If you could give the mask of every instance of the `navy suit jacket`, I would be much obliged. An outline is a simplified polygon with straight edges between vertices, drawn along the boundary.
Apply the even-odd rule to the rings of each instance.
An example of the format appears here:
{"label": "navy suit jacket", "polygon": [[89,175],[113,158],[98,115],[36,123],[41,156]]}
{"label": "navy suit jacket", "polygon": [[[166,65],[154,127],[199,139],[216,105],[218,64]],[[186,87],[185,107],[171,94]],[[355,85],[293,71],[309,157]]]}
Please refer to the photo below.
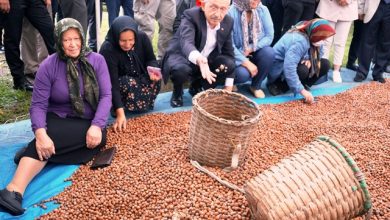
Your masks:
{"label": "navy suit jacket", "polygon": [[[189,53],[197,49],[200,53],[205,46],[207,35],[207,23],[203,10],[199,7],[194,7],[184,11],[182,19],[179,28],[170,42],[163,59],[163,65],[162,69],[165,83],[167,81],[171,67],[178,64],[186,64],[190,65],[191,63],[188,59]],[[233,20],[230,16],[226,15],[220,24],[220,28],[217,32],[217,44],[215,48],[208,57],[209,62],[219,55],[224,55],[230,57],[234,60],[234,50],[232,44],[232,38]]]}

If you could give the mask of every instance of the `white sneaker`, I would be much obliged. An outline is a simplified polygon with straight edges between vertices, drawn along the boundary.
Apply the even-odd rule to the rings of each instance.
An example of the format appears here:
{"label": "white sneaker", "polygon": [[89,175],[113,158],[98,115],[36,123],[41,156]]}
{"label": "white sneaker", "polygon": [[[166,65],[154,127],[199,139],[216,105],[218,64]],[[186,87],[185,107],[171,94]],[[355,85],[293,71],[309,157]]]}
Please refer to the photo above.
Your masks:
{"label": "white sneaker", "polygon": [[333,71],[333,81],[336,83],[342,83],[342,80],[340,71]]}

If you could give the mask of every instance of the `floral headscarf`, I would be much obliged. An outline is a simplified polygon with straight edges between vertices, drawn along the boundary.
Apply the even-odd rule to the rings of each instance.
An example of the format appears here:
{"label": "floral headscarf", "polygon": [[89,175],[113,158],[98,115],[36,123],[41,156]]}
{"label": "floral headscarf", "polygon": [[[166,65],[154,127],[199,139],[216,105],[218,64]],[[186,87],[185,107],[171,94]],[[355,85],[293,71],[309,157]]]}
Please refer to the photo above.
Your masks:
{"label": "floral headscarf", "polygon": [[[246,13],[242,12],[251,11],[252,13],[252,17],[251,22],[253,27],[252,28],[252,33],[253,45],[256,45],[259,35],[259,34],[262,29],[262,24],[256,9],[251,9],[250,4],[250,0],[233,0],[233,6],[237,8],[241,13],[241,22],[243,37],[243,47],[244,51],[248,49],[249,49],[249,38],[248,23]],[[255,47],[251,49],[255,50]]]}
{"label": "floral headscarf", "polygon": [[[89,49],[85,45],[85,38],[83,34],[83,30],[81,24],[77,20],[70,18],[65,18],[56,23],[55,30],[56,49],[59,57],[66,62],[67,70],[67,78],[69,89],[71,103],[74,111],[78,116],[82,117],[84,114],[84,105],[83,98],[80,93],[78,71],[77,65],[80,64],[80,68],[83,76],[85,98],[91,106],[94,111],[96,111],[98,103],[99,97],[99,88],[96,77],[95,71],[91,64],[87,60],[85,56],[89,53]],[[72,58],[67,56],[64,51],[63,46],[62,39],[63,33],[72,28],[78,31],[82,41],[80,55],[76,58]]]}

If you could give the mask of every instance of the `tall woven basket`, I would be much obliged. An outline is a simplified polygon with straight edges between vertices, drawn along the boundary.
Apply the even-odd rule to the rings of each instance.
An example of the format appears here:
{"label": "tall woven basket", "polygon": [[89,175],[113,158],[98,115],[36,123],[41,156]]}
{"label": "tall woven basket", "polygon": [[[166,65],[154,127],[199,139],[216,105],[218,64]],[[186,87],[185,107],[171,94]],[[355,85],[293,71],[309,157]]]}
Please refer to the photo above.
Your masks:
{"label": "tall woven basket", "polygon": [[203,165],[210,166],[215,166],[223,168],[232,167],[234,168],[243,162],[247,148],[260,117],[260,111],[254,102],[241,94],[229,92],[224,90],[212,89],[197,94],[193,99],[193,106],[190,126],[189,149],[189,153],[191,160],[196,161]]}
{"label": "tall woven basket", "polygon": [[371,200],[364,177],[355,162],[342,146],[334,140],[324,136],[321,136],[297,152],[259,175],[248,181],[244,189],[254,219],[295,219],[299,220],[320,219],[338,220],[345,219],[350,219],[367,213],[366,219],[370,217],[371,207]]}

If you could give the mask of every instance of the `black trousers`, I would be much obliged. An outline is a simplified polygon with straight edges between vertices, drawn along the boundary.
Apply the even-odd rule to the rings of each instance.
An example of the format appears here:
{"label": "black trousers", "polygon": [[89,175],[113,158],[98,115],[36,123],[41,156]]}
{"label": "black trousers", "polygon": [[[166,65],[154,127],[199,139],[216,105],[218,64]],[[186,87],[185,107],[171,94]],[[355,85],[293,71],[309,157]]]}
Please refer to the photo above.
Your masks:
{"label": "black trousers", "polygon": [[310,20],[314,18],[315,9],[315,5],[314,1],[313,3],[302,2],[298,0],[285,0],[284,7],[284,17],[282,35],[288,31],[291,27],[300,21],[306,20]]}
{"label": "black trousers", "polygon": [[[327,59],[322,58],[320,66],[319,75],[315,75],[310,78],[309,77],[310,70],[309,69],[306,65],[300,63],[297,67],[297,73],[302,84],[305,88],[306,89],[308,89],[316,83],[316,81],[327,74],[331,66],[329,60]],[[271,84],[273,84],[282,92],[284,93],[288,91],[289,87],[285,79],[283,79],[283,73],[276,81]]]}
{"label": "black trousers", "polygon": [[[226,78],[234,78],[234,72],[235,66],[234,59],[223,55],[218,56],[208,60],[210,69],[210,71],[216,74],[217,76],[216,82],[209,84],[206,80],[202,78],[201,73],[199,66],[192,64],[193,63],[187,64],[177,64],[170,68],[171,70],[171,79],[173,83],[175,88],[182,88],[183,84],[189,80],[191,80],[191,83],[195,84],[199,83],[203,89],[215,88],[218,84],[222,84]],[[221,65],[228,68],[221,69]]]}
{"label": "black trousers", "polygon": [[60,6],[63,17],[68,18],[66,17],[73,18],[76,20],[80,23],[82,27],[84,32],[84,36],[87,36],[88,24],[88,9],[85,0],[58,0],[59,6]]}
{"label": "black trousers", "polygon": [[352,40],[350,46],[348,55],[348,59],[347,63],[349,66],[355,63],[357,59],[359,46],[360,46],[362,32],[363,22],[362,20],[355,20],[354,23],[354,28]]}
{"label": "black trousers", "polygon": [[284,8],[282,4],[282,0],[261,0],[262,4],[266,6],[269,10],[273,22],[274,28],[274,37],[273,41],[271,45],[272,47],[282,36],[282,31],[284,19]]}
{"label": "black trousers", "polygon": [[[94,156],[99,152],[101,147],[105,146],[106,142],[106,130],[102,130],[102,141],[97,147],[90,149],[86,147],[86,134],[91,124],[91,120],[76,118],[62,118],[53,113],[48,113],[46,121],[47,123],[47,133],[54,143],[56,153],[49,158],[48,162],[64,164],[84,164],[93,159]],[[39,160],[39,158],[36,149],[36,141],[34,138],[28,145],[26,150],[21,157],[27,156]]]}
{"label": "black trousers", "polygon": [[302,64],[298,64],[297,70],[299,77],[299,78],[303,85],[310,87],[315,84],[316,81],[323,76],[327,74],[330,68],[330,64],[329,60],[325,59],[321,59],[320,70],[319,69],[319,74],[317,77],[316,75],[309,78],[309,74],[310,70],[309,69],[306,65]]}
{"label": "black trousers", "polygon": [[379,6],[372,19],[367,23],[363,25],[362,35],[361,42],[359,49],[358,56],[359,67],[357,73],[366,78],[369,71],[370,64],[373,58],[375,61],[375,66],[372,74],[374,79],[382,77],[382,75],[386,67],[388,60],[390,60],[390,4],[385,4],[383,0],[382,0]]}
{"label": "black trousers", "polygon": [[23,18],[26,17],[34,27],[38,30],[42,37],[50,55],[55,52],[54,45],[54,26],[46,6],[42,0],[12,0],[10,2],[11,8],[5,19],[5,33],[4,38],[5,54],[7,62],[14,80],[14,85],[19,85],[25,81],[24,72],[24,64],[20,57],[20,45],[22,29]]}

